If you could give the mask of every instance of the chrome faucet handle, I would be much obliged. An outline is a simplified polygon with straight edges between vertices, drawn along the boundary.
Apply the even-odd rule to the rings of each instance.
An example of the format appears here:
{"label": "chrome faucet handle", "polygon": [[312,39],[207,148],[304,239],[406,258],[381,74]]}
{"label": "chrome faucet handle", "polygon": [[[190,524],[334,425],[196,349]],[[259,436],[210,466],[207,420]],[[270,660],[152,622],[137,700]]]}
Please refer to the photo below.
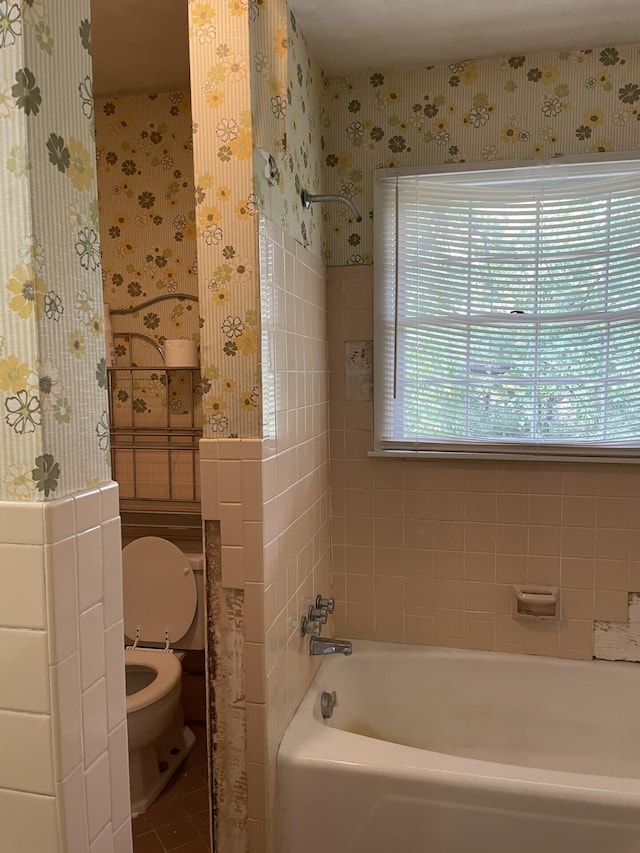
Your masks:
{"label": "chrome faucet handle", "polygon": [[315,606],[316,610],[323,610],[331,614],[334,612],[335,602],[334,597],[326,598],[322,598],[320,594],[318,594],[315,601]]}
{"label": "chrome faucet handle", "polygon": [[312,606],[310,606],[308,612],[308,621],[318,621],[323,625],[327,623],[328,615],[327,610],[323,608],[315,608]]}
{"label": "chrome faucet handle", "polygon": [[308,616],[303,616],[300,625],[300,633],[301,637],[305,637],[306,635],[319,636],[322,629],[322,623],[318,620],[309,619]]}

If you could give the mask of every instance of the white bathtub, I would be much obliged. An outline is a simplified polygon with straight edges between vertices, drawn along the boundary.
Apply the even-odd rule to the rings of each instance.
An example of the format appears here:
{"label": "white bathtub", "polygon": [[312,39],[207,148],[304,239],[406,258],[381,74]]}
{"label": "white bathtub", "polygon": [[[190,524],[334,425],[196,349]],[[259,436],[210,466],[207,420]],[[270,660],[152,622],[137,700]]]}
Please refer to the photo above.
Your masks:
{"label": "white bathtub", "polygon": [[[501,654],[362,642],[354,642],[353,656],[326,658],[286,733],[277,756],[281,853],[640,853],[640,664],[583,662]],[[321,691],[337,691],[338,704],[331,720],[323,721],[320,711]]]}

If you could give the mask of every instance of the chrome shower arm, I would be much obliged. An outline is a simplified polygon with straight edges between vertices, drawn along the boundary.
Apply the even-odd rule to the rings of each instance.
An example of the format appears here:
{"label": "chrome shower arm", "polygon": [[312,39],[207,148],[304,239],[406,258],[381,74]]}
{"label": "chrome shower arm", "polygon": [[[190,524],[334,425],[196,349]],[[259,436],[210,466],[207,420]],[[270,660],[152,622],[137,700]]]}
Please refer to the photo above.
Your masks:
{"label": "chrome shower arm", "polygon": [[305,209],[309,209],[312,203],[339,202],[347,205],[358,222],[362,222],[362,216],[358,208],[353,201],[346,197],[338,194],[310,194],[307,190],[303,190],[301,194],[302,202]]}

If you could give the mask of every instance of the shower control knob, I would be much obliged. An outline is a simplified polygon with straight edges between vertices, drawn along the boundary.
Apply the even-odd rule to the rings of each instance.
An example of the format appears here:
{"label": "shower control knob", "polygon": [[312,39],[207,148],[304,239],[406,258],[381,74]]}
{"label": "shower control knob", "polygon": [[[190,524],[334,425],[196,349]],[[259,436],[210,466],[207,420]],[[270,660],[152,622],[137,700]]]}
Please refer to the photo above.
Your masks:
{"label": "shower control knob", "polygon": [[323,624],[326,624],[328,616],[327,610],[323,608],[315,608],[312,606],[310,606],[308,612],[308,621],[319,621]]}
{"label": "shower control knob", "polygon": [[319,636],[322,629],[322,623],[317,620],[310,620],[307,616],[303,616],[300,625],[300,634],[303,638],[307,635]]}
{"label": "shower control knob", "polygon": [[335,600],[333,597],[327,598],[322,598],[320,594],[316,597],[315,606],[316,610],[323,610],[327,612],[332,614],[334,612]]}

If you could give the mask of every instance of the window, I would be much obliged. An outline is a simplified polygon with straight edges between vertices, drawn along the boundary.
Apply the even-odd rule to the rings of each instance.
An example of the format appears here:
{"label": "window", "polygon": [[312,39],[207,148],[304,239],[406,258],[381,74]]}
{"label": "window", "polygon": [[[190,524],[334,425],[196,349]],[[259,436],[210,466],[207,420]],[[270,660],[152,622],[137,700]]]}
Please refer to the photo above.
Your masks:
{"label": "window", "polygon": [[640,445],[640,161],[618,160],[611,162],[567,162],[474,170],[457,166],[426,175],[388,169],[377,174],[375,192],[375,410],[377,451],[412,451],[580,458],[635,456]]}

